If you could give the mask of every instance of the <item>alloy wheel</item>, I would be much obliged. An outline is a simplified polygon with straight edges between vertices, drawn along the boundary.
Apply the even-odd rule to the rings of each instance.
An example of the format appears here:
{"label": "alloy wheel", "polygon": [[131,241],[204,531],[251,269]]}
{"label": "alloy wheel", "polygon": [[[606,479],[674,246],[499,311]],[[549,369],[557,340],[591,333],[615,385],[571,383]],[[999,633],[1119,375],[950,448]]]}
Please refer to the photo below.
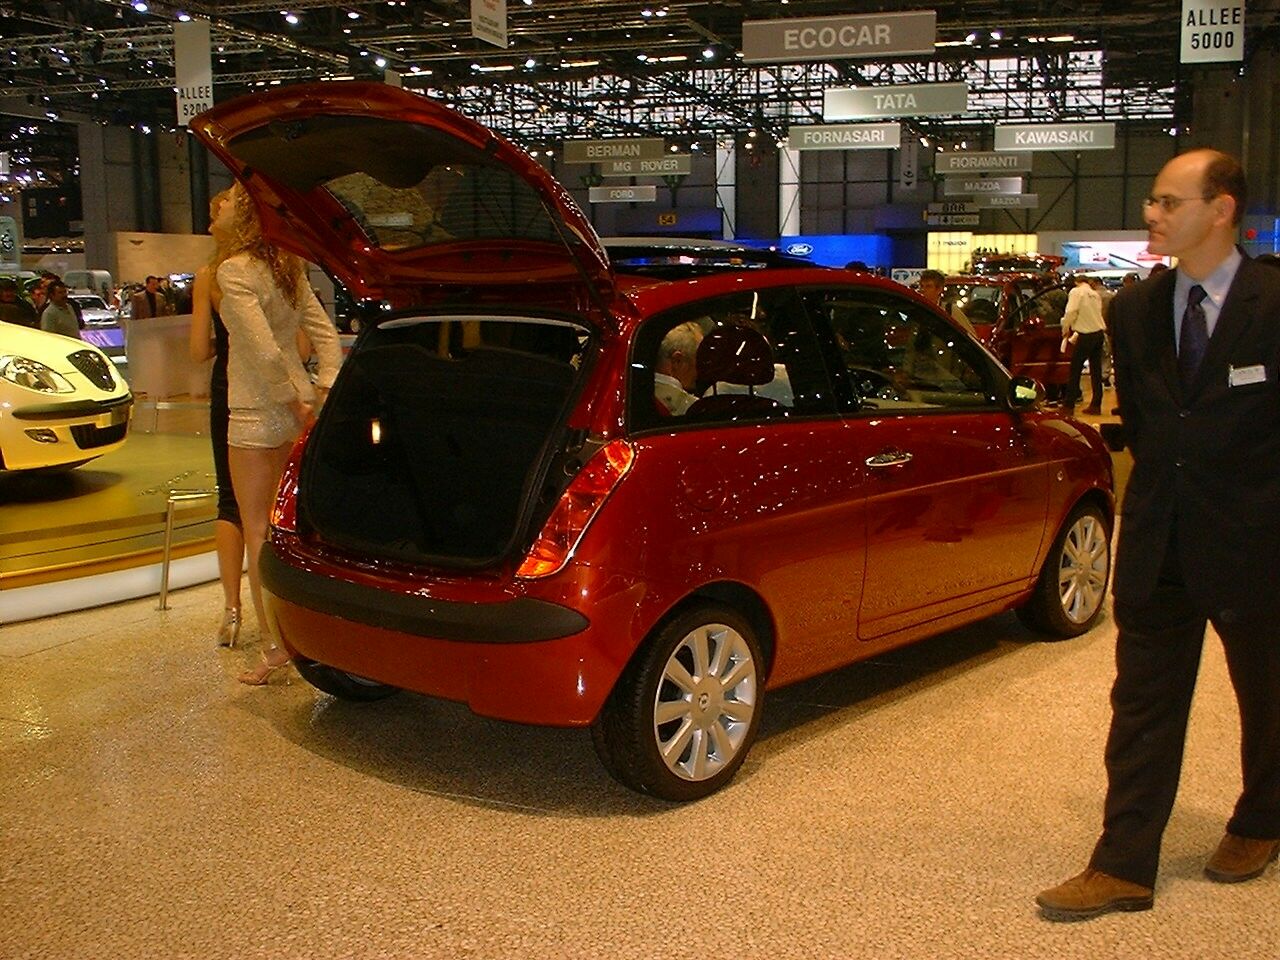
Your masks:
{"label": "alloy wheel", "polygon": [[1064,538],[1058,576],[1059,597],[1064,615],[1074,623],[1085,623],[1095,614],[1103,602],[1110,560],[1108,539],[1103,525],[1094,515],[1086,513],[1078,518]]}

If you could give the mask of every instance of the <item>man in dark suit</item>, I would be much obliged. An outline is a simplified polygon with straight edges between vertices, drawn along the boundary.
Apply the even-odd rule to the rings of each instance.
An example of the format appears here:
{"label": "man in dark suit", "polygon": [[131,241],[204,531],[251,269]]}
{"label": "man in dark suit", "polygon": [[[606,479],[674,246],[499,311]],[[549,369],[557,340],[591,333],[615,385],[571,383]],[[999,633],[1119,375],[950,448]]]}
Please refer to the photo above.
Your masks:
{"label": "man in dark suit", "polygon": [[1244,257],[1234,243],[1245,202],[1243,172],[1236,160],[1215,150],[1194,150],[1174,158],[1161,170],[1144,205],[1151,253],[1178,257],[1177,269],[1123,290],[1112,303],[1118,400],[1134,466],[1123,503],[1114,584],[1117,643],[1112,723],[1105,754],[1108,782],[1102,833],[1085,872],[1036,897],[1046,919],[1084,919],[1116,910],[1143,910],[1152,907],[1161,838],[1175,799],[1189,710],[1206,627],[1211,622],[1222,641],[1241,716],[1243,790],[1205,873],[1214,882],[1244,882],[1262,874],[1280,851],[1280,381],[1280,272]]}

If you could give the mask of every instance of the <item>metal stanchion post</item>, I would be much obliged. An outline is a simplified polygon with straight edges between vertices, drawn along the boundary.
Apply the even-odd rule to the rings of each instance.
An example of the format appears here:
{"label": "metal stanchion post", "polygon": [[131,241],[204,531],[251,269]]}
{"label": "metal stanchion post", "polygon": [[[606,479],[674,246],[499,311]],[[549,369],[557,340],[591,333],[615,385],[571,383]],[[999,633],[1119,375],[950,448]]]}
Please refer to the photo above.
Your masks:
{"label": "metal stanchion post", "polygon": [[170,489],[168,497],[166,511],[162,561],[161,579],[158,610],[163,611],[169,609],[167,604],[171,558],[172,536],[177,502],[200,499],[216,496],[218,490],[214,489]]}

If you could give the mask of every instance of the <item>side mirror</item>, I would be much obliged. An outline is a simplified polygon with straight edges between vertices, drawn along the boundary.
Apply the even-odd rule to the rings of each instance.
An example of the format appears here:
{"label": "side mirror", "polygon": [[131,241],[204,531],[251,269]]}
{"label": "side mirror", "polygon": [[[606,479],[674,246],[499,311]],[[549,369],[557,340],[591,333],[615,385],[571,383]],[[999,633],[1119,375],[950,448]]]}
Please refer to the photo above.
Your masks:
{"label": "side mirror", "polygon": [[1127,439],[1123,423],[1105,423],[1098,426],[1099,432],[1109,450],[1116,452],[1124,450],[1127,444]]}
{"label": "side mirror", "polygon": [[1045,397],[1044,387],[1037,381],[1032,378],[1024,376],[1018,376],[1011,379],[1009,385],[1008,400],[1010,407],[1014,410],[1022,410],[1032,408],[1043,401]]}

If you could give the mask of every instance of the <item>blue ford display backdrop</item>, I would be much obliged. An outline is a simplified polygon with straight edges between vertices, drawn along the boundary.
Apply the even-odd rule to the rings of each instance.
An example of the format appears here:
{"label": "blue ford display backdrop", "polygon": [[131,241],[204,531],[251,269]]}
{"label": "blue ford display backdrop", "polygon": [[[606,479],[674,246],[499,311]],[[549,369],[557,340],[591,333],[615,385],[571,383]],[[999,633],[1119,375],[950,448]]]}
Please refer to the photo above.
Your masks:
{"label": "blue ford display backdrop", "polygon": [[886,236],[870,234],[849,235],[809,235],[785,236],[776,242],[779,249],[786,253],[808,257],[819,265],[842,267],[857,260],[870,267],[891,265],[893,261],[891,240]]}

